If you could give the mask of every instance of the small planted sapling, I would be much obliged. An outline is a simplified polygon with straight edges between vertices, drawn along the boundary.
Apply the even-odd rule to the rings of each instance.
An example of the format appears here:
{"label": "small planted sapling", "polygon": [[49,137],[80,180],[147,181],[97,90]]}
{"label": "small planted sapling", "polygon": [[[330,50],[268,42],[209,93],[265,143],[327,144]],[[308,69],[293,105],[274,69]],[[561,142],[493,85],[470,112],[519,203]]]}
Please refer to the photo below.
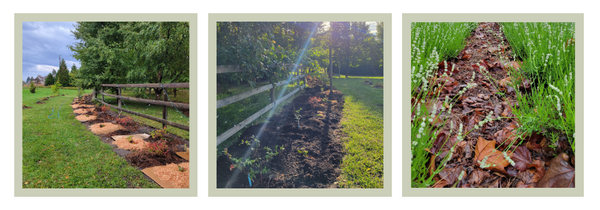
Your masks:
{"label": "small planted sapling", "polygon": [[302,148],[298,150],[298,153],[304,156],[304,157],[308,157],[308,151],[304,148]]}
{"label": "small planted sapling", "polygon": [[297,109],[299,110],[295,110],[295,115],[294,113],[295,117],[296,121],[297,119],[298,124],[298,128],[300,128],[299,123],[301,117],[300,112],[302,109],[302,108]]}

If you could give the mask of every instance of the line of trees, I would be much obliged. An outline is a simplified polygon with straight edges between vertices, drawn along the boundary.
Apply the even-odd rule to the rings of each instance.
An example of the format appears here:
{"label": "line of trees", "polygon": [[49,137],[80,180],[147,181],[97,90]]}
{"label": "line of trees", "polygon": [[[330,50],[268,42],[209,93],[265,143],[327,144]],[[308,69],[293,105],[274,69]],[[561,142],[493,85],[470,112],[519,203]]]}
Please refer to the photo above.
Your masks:
{"label": "line of trees", "polygon": [[[377,23],[377,31],[375,35],[370,33],[369,26],[366,22],[330,22],[328,27],[322,22],[218,22],[217,27],[217,65],[239,65],[244,71],[239,73],[221,74],[217,76],[218,83],[250,83],[253,87],[257,80],[268,79],[272,81],[286,78],[292,68],[281,65],[287,63],[297,63],[302,64],[303,68],[315,71],[326,69],[339,73],[347,75],[383,75],[383,26],[381,22]],[[329,52],[331,46],[333,67],[329,69]]]}
{"label": "line of trees", "polygon": [[[75,25],[75,29],[72,33],[78,42],[68,46],[74,53],[73,57],[81,61],[81,67],[71,74],[75,85],[82,88],[92,88],[99,89],[101,84],[112,84],[169,83],[189,82],[189,22],[79,22]],[[157,98],[162,92],[162,88],[154,88]]]}

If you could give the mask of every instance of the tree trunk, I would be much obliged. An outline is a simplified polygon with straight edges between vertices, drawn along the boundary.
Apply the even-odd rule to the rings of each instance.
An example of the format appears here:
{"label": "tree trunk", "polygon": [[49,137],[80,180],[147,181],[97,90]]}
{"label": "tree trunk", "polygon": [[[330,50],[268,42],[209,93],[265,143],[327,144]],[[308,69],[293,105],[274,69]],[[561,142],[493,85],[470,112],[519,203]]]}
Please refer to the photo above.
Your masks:
{"label": "tree trunk", "polygon": [[332,94],[333,83],[332,82],[332,76],[331,72],[333,72],[333,67],[331,57],[332,59],[331,45],[331,41],[330,39],[329,50],[329,62],[330,66],[328,74],[329,74],[330,82],[330,94]]}

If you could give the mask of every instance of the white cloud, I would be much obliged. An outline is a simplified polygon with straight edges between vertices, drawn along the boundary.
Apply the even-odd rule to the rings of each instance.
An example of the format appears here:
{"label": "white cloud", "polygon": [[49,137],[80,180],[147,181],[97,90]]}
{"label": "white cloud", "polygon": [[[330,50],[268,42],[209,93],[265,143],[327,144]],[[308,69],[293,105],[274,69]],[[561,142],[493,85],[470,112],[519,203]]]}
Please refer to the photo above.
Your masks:
{"label": "white cloud", "polygon": [[59,68],[57,66],[43,65],[36,65],[36,70],[39,72],[52,72],[53,68],[55,70]]}
{"label": "white cloud", "polygon": [[66,65],[69,71],[70,71],[73,64],[75,64],[77,67],[78,68],[82,67],[81,66],[80,62],[77,61],[65,60]]}

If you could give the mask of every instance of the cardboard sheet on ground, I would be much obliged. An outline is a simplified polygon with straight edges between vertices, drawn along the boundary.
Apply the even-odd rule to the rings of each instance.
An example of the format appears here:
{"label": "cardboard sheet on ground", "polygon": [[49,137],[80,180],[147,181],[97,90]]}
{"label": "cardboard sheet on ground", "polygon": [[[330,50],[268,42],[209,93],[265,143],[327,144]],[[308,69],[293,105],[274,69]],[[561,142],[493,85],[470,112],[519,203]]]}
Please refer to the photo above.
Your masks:
{"label": "cardboard sheet on ground", "polygon": [[85,115],[80,115],[75,118],[81,122],[89,121],[90,120],[95,120],[96,118],[96,116],[94,115],[90,115],[86,117]]}
{"label": "cardboard sheet on ground", "polygon": [[113,136],[114,141],[115,140],[112,144],[116,145],[119,148],[127,150],[140,150],[147,147],[147,142],[143,140],[143,139],[136,136],[130,135],[132,137],[130,142],[127,136],[119,136],[115,138],[115,136]]}
{"label": "cardboard sheet on ground", "polygon": [[94,105],[82,104],[73,104],[70,106],[74,109],[83,108],[94,108]]}
{"label": "cardboard sheet on ground", "polygon": [[[189,188],[189,161],[184,163],[176,164],[169,164],[164,166],[160,166],[150,167],[142,170],[142,172],[148,176],[162,187],[165,188]],[[186,171],[182,172],[178,171],[178,166],[186,167]]]}
{"label": "cardboard sheet on ground", "polygon": [[77,109],[73,111],[74,113],[79,114],[84,114],[89,112],[91,110],[85,109]]}
{"label": "cardboard sheet on ground", "polygon": [[189,161],[189,153],[187,152],[176,152],[177,155],[183,158],[184,158],[184,159]]}
{"label": "cardboard sheet on ground", "polygon": [[112,140],[117,140],[117,138],[125,137],[126,138],[130,136],[136,137],[141,139],[145,139],[151,136],[147,134],[142,133],[144,134],[140,134],[126,135],[122,135],[110,136],[114,139]]}
{"label": "cardboard sheet on ground", "polygon": [[123,127],[119,125],[110,123],[98,123],[90,126],[89,129],[95,134],[106,134],[111,133],[118,130],[122,129]]}

